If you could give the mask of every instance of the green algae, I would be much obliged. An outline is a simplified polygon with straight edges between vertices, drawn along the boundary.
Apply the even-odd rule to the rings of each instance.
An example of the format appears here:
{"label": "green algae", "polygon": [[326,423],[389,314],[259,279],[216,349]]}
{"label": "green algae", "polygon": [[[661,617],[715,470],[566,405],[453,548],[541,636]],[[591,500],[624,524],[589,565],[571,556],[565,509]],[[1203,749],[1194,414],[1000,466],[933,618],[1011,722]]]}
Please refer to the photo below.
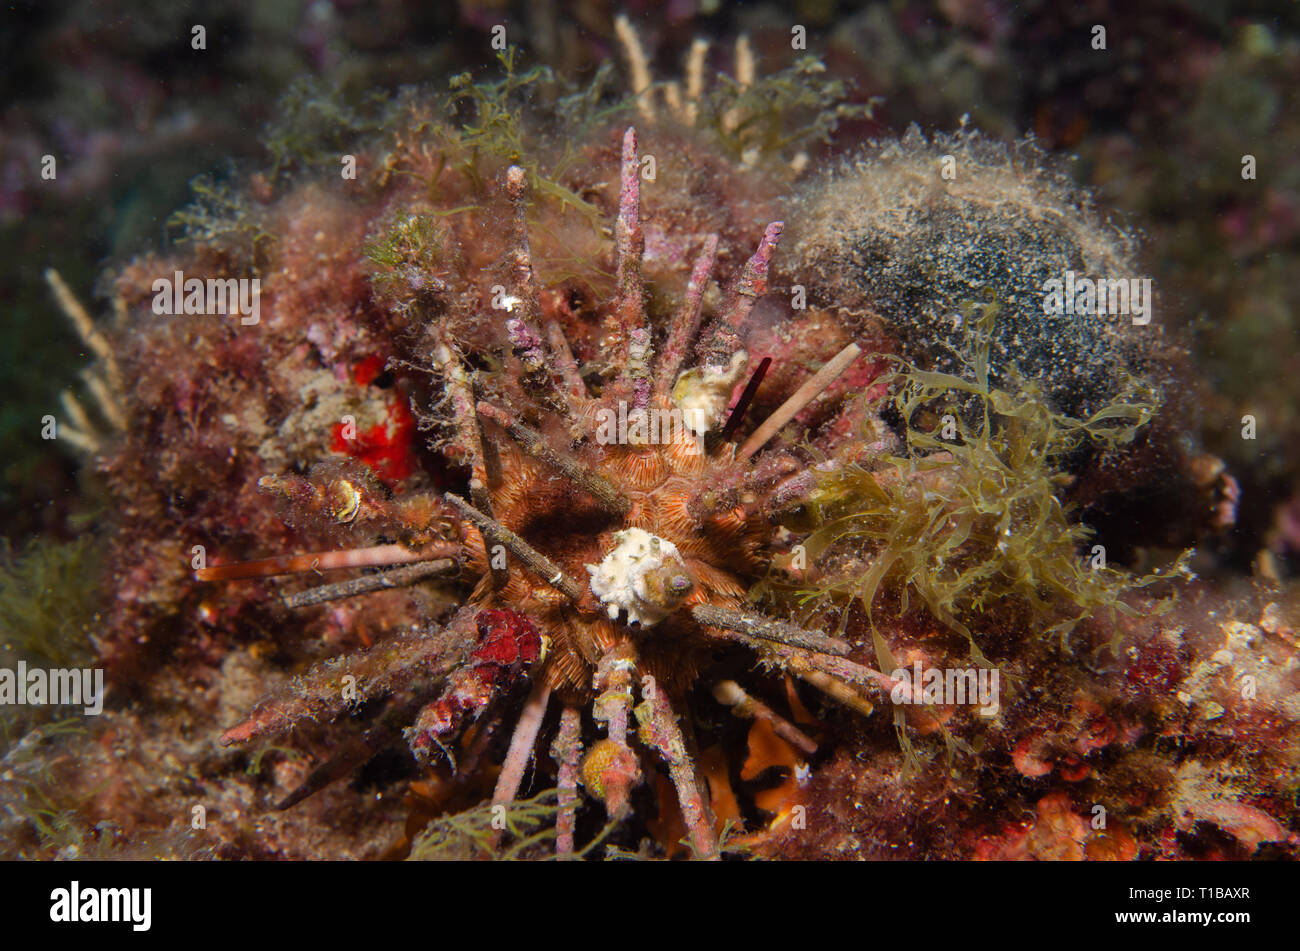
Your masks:
{"label": "green algae", "polygon": [[[480,859],[508,861],[526,858],[535,847],[553,841],[556,835],[555,822],[559,813],[558,790],[552,788],[540,792],[531,798],[500,804],[486,803],[461,812],[437,817],[413,840],[408,861],[442,861]],[[617,826],[612,821],[589,843],[574,853],[574,858],[582,858],[595,849]],[[495,841],[504,832],[511,837],[508,845],[498,845]]]}
{"label": "green algae", "polygon": [[444,246],[444,236],[438,221],[439,213],[424,213],[400,217],[382,231],[381,235],[363,247],[363,255],[374,264],[388,268],[414,267],[432,271],[438,261]]}
{"label": "green algae", "polygon": [[21,555],[16,555],[6,541],[0,541],[0,648],[26,660],[55,667],[79,667],[91,662],[95,656],[92,637],[92,627],[96,610],[101,605],[95,542],[90,538],[83,538],[69,542],[38,540],[28,545]]}
{"label": "green algae", "polygon": [[[563,175],[579,157],[571,143],[583,140],[595,125],[626,109],[626,102],[607,103],[612,68],[601,69],[585,87],[577,88],[561,82],[547,66],[536,66],[521,72],[517,69],[518,49],[512,46],[497,55],[504,75],[496,80],[474,81],[468,72],[452,78],[446,109],[460,119],[452,135],[464,153],[455,166],[483,190],[486,182],[479,160],[483,156],[521,166],[525,171],[531,191],[587,218],[595,227],[601,220],[601,211],[562,183]],[[564,149],[548,170],[543,168],[529,142],[532,130],[526,118],[534,112],[551,115],[566,132]],[[556,104],[549,109],[539,108],[539,103],[549,98]]]}
{"label": "green algae", "polygon": [[175,244],[214,245],[235,253],[243,260],[255,262],[260,254],[275,238],[262,224],[244,196],[228,183],[203,173],[190,181],[191,202],[168,217],[165,230]]}
{"label": "green algae", "polygon": [[[924,371],[899,359],[891,381],[891,403],[904,431],[906,453],[821,473],[805,508],[812,530],[804,542],[809,562],[826,566],[825,575],[798,594],[805,604],[842,606],[841,626],[847,623],[849,605],[859,600],[870,618],[875,597],[885,589],[897,595],[904,613],[915,596],[936,620],[967,638],[972,661],[989,666],[969,621],[1006,604],[1018,608],[1041,635],[1058,637],[1063,650],[1078,622],[1099,612],[1137,613],[1122,599],[1128,593],[1185,572],[1184,558],[1170,568],[1139,577],[1105,563],[1104,550],[1081,554],[1093,535],[1059,499],[1070,478],[1063,472],[1065,460],[1087,442],[1111,451],[1129,443],[1157,410],[1160,395],[1133,376],[1113,402],[1083,420],[1054,411],[1038,386],[1012,373],[1013,389],[989,385],[988,349],[998,307],[971,308],[967,319],[966,375]],[[876,652],[885,671],[897,667],[883,638],[871,623]]]}
{"label": "green algae", "polygon": [[342,89],[327,86],[314,77],[304,77],[294,81],[279,101],[276,122],[268,132],[266,146],[272,158],[270,177],[275,181],[293,168],[337,164],[342,153],[363,137],[379,132],[390,118],[390,104],[387,96],[376,90],[367,94],[356,104],[350,103]]}
{"label": "green algae", "polygon": [[[30,542],[21,555],[16,555],[7,541],[0,540],[0,666],[12,668],[19,661],[46,668],[73,668],[89,666],[96,658],[92,629],[102,602],[99,561],[93,540],[84,538],[69,542],[40,539]],[[53,715],[53,707],[24,705],[0,705],[0,755],[4,755],[30,729],[58,732],[56,724],[46,723]]]}
{"label": "green algae", "polygon": [[21,737],[14,734],[26,729],[28,724],[7,722],[8,718],[0,715],[0,753],[4,753],[3,768],[7,778],[0,800],[0,807],[10,817],[28,828],[41,849],[60,850],[79,847],[83,843],[84,831],[76,816],[74,803],[66,801],[50,772],[48,760],[41,754],[45,747],[59,738],[86,733],[80,716],[55,720],[33,727]]}
{"label": "green algae", "polygon": [[788,67],[756,78],[747,85],[724,73],[718,73],[714,86],[705,93],[696,125],[712,129],[725,150],[736,160],[749,153],[767,156],[786,156],[797,147],[817,142],[828,142],[842,121],[871,119],[875,102],[855,103],[847,101],[851,89],[845,81],[826,78],[826,66],[814,57],[805,55]]}

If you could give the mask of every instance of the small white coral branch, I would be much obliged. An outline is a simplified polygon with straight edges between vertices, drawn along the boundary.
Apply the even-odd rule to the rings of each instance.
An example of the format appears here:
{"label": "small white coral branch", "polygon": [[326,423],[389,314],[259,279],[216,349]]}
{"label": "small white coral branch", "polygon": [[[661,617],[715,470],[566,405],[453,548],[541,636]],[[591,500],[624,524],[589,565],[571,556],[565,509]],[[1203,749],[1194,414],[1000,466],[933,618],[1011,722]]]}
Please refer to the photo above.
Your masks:
{"label": "small white coral branch", "polygon": [[631,89],[637,100],[638,109],[647,121],[653,122],[655,118],[654,104],[651,95],[652,82],[647,57],[636,33],[626,15],[619,15],[615,21],[616,34],[625,51],[631,76]]}
{"label": "small white coral branch", "polygon": [[[89,313],[72,292],[55,269],[49,267],[44,275],[61,309],[70,320],[80,337],[98,360],[98,366],[82,372],[83,380],[106,422],[119,431],[126,429],[127,419],[122,407],[121,395],[124,391],[123,377],[110,343],[96,326]],[[69,389],[62,396],[62,404],[72,423],[63,427],[61,436],[77,448],[89,453],[96,452],[102,440],[81,404]],[[119,313],[123,306],[118,302]]]}

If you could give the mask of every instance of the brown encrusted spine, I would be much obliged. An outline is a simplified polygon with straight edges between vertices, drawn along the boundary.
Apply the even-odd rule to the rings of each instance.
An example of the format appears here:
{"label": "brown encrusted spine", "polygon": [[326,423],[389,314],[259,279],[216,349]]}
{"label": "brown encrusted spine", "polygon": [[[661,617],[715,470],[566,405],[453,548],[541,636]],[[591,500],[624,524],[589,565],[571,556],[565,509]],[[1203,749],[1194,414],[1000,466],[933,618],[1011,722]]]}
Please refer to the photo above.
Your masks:
{"label": "brown encrusted spine", "polygon": [[[562,328],[553,316],[544,318],[541,310],[526,221],[526,172],[521,166],[513,165],[506,170],[506,190],[515,211],[515,234],[514,265],[516,280],[524,310],[522,337],[530,340],[537,338],[535,328],[541,323],[550,360],[559,374],[559,383],[555,386],[559,392],[570,397],[586,399],[588,394]],[[534,367],[533,372],[537,372],[541,367]]]}
{"label": "brown encrusted spine", "polygon": [[[451,402],[453,422],[463,455],[470,468],[469,490],[472,503],[490,518],[493,513],[489,495],[491,476],[488,465],[489,461],[482,439],[471,382],[462,363],[439,332],[434,339],[433,359],[443,372],[445,390]],[[504,587],[507,580],[505,568],[490,567],[493,584],[498,589]]]}
{"label": "brown encrusted spine", "polygon": [[570,858],[574,851],[574,838],[579,797],[578,788],[580,762],[582,754],[581,727],[581,714],[576,707],[566,705],[561,714],[560,725],[551,749],[552,756],[557,765],[558,813],[556,833],[556,853],[559,858]]}
{"label": "brown encrusted spine", "polygon": [[328,759],[314,769],[303,782],[274,806],[278,812],[288,809],[334,782],[345,777],[354,769],[379,752],[402,733],[403,728],[432,694],[432,688],[427,686],[386,709],[378,722],[360,734],[347,740],[342,747],[332,752]]}
{"label": "brown encrusted spine", "polygon": [[286,607],[292,610],[387,589],[407,586],[430,577],[453,575],[458,569],[458,562],[453,559],[437,559],[430,561],[417,563],[401,568],[316,587],[286,596],[283,600]]}
{"label": "brown encrusted spine", "polygon": [[715,260],[719,239],[717,233],[712,233],[706,238],[704,247],[694,264],[686,293],[672,321],[668,337],[656,368],[654,389],[655,403],[666,406],[674,384],[691,345],[698,334],[701,318],[703,298]]}
{"label": "brown encrusted spine", "polygon": [[689,833],[696,856],[705,859],[719,859],[717,836],[714,831],[712,814],[700,790],[694,767],[687,750],[686,743],[665,690],[653,684],[643,695],[643,702],[635,709],[639,726],[638,735],[643,743],[658,752],[669,768],[670,778],[676,790],[680,808]]}
{"label": "brown encrusted spine", "polygon": [[845,641],[801,628],[796,625],[750,612],[717,607],[709,604],[698,604],[691,609],[692,616],[703,625],[760,639],[828,654],[844,656],[850,652],[850,645]]}
{"label": "brown encrusted spine", "polygon": [[325,661],[299,677],[290,684],[258,705],[246,720],[226,731],[219,740],[223,746],[285,731],[301,721],[330,719],[355,704],[344,689],[343,677],[352,675],[357,699],[361,700],[390,693],[403,686],[420,682],[434,682],[464,665],[475,639],[473,633],[474,609],[462,608],[439,632],[418,631],[395,635],[385,639],[369,651],[346,661]]}
{"label": "brown encrusted spine", "polygon": [[630,509],[630,503],[614,484],[604,477],[592,471],[571,456],[552,448],[538,432],[521,423],[508,411],[481,400],[478,405],[478,413],[502,428],[522,450],[561,472],[614,514],[626,515]]}
{"label": "brown encrusted spine", "polygon": [[582,585],[566,573],[557,565],[499,522],[483,514],[455,495],[448,493],[443,497],[488,537],[502,545],[536,575],[576,603],[581,599],[584,590]]}
{"label": "brown encrusted spine", "polygon": [[617,296],[615,304],[615,318],[618,346],[623,365],[627,364],[634,330],[644,330],[644,291],[642,275],[642,258],[644,251],[644,235],[641,224],[640,201],[640,172],[637,151],[637,135],[634,127],[629,127],[623,136],[620,181],[619,212],[615,230],[617,261]]}

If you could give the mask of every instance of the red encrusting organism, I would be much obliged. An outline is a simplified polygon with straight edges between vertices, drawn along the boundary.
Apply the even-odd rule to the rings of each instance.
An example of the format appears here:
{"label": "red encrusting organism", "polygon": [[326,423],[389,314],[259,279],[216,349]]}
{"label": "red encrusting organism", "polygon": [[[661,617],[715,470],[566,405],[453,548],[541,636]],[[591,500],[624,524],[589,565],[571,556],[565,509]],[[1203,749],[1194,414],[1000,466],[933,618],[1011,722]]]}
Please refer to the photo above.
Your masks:
{"label": "red encrusting organism", "polygon": [[[349,438],[350,429],[354,424],[341,422],[334,424],[330,445],[331,451],[343,454],[365,463],[382,481],[391,486],[412,475],[417,465],[413,441],[416,430],[416,423],[405,398],[399,393],[388,394],[385,405],[385,419]],[[358,373],[356,377],[359,383],[362,375]]]}

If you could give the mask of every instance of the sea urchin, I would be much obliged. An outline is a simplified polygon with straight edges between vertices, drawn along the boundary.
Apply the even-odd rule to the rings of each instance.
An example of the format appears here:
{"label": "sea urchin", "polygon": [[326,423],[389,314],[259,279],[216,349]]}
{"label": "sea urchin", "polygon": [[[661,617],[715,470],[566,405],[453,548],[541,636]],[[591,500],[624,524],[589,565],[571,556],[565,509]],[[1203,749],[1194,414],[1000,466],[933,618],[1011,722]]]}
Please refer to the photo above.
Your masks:
{"label": "sea urchin", "polygon": [[[505,370],[479,373],[458,354],[456,328],[448,317],[428,326],[428,353],[452,408],[451,452],[470,469],[468,500],[453,493],[387,502],[356,478],[269,480],[269,488],[342,521],[371,517],[402,533],[404,544],[204,569],[201,581],[340,566],[411,564],[294,596],[298,606],[454,572],[475,583],[467,603],[436,636],[417,634],[418,648],[391,644],[371,657],[370,670],[391,663],[427,674],[440,687],[417,691],[407,741],[417,756],[427,756],[523,675],[533,680],[496,785],[494,803],[514,800],[551,703],[564,711],[554,751],[559,765],[558,853],[572,853],[578,779],[620,819],[643,772],[629,739],[633,717],[641,744],[659,754],[668,768],[696,855],[713,858],[719,853],[714,822],[676,713],[722,640],[747,643],[767,665],[789,670],[841,698],[857,684],[889,684],[887,677],[847,660],[847,643],[745,609],[744,594],[771,569],[776,501],[789,505],[787,480],[803,467],[791,456],[764,446],[860,355],[851,343],[800,386],[739,445],[720,439],[730,398],[746,369],[745,326],[756,299],[762,296],[783,224],[774,221],[724,297],[719,315],[701,331],[703,300],[718,243],[712,235],[696,261],[685,298],[663,333],[650,324],[642,275],[643,245],[636,130],[629,128],[623,138],[616,244],[617,290],[605,313],[602,343],[617,371],[589,385],[554,314],[541,307],[524,214],[525,171],[515,165],[505,171],[504,188],[516,210],[513,264],[517,287],[491,322]],[[292,694],[266,701],[222,742],[243,741],[325,712],[344,667],[336,664],[301,679]],[[580,709],[604,725],[605,735],[582,758]],[[765,707],[762,714],[806,751],[816,745]],[[406,680],[387,670],[369,680],[370,691]],[[338,774],[326,767],[292,801]],[[682,370],[693,351],[697,365]]]}

